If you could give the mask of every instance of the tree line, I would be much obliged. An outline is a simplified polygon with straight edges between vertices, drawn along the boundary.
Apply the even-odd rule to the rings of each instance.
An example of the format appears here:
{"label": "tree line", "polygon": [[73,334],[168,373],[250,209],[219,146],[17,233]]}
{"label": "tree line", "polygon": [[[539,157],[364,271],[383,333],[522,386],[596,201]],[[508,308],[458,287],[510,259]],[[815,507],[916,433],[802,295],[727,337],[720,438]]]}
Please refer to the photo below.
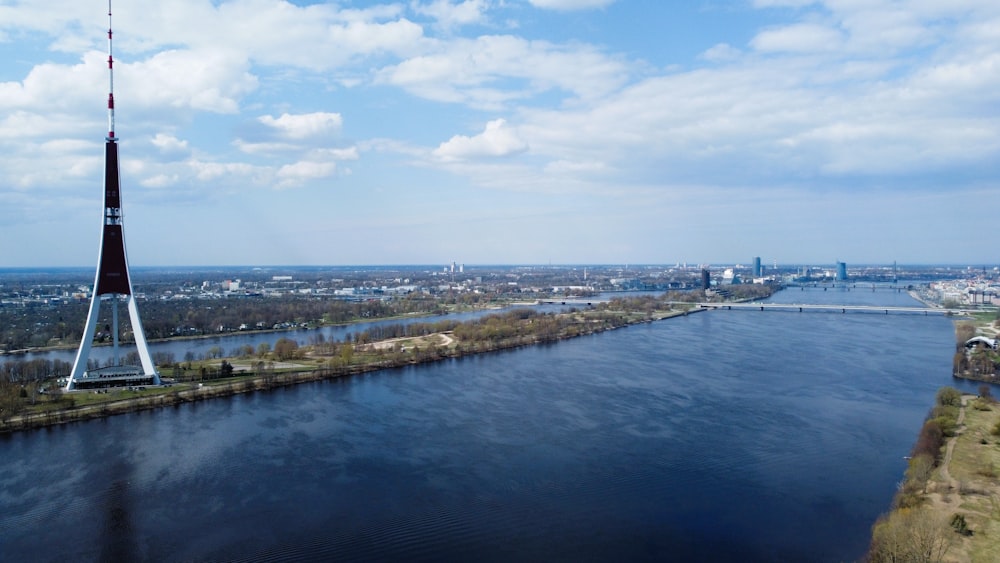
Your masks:
{"label": "tree line", "polygon": [[[350,301],[304,296],[284,296],[280,297],[251,297],[214,300],[146,300],[139,304],[140,314],[147,339],[161,339],[179,336],[202,335],[239,330],[245,324],[247,329],[265,328],[270,329],[276,325],[326,325],[420,313],[429,314],[444,313],[440,302],[420,296],[406,296],[385,300]],[[9,351],[60,345],[77,345],[81,339],[89,307],[88,303],[80,301],[55,305],[32,305],[24,307],[0,307],[0,348]],[[112,339],[108,331],[113,324],[110,307],[103,306],[95,340],[99,342]],[[132,340],[130,321],[124,318],[121,324],[123,341]]]}

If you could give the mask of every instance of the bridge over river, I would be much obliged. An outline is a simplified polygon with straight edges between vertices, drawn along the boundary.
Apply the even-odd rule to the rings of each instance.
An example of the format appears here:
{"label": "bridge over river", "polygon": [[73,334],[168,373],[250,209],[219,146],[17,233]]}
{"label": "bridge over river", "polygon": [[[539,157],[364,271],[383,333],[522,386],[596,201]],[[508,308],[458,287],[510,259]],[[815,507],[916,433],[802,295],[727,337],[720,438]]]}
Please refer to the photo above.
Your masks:
{"label": "bridge over river", "polygon": [[886,314],[895,313],[954,316],[965,316],[971,314],[971,310],[919,307],[865,305],[811,304],[762,303],[756,302],[729,303],[725,302],[699,302],[694,305],[700,309],[754,310],[765,311],[795,311],[799,312],[814,311],[831,311],[843,313],[852,312],[879,313]]}

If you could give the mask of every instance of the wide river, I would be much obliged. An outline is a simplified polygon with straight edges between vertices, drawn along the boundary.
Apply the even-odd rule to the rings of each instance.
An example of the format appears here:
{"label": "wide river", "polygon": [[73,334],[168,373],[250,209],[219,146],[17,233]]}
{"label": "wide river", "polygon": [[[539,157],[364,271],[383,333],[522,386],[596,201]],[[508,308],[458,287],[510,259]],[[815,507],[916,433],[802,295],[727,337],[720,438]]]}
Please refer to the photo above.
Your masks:
{"label": "wide river", "polygon": [[[493,560],[853,561],[864,553],[873,521],[889,506],[908,453],[939,386],[949,385],[955,331],[951,320],[937,316],[868,313],[716,311],[681,317],[557,343],[133,414],[0,437],[0,561]],[[779,302],[916,305],[904,292],[792,289],[774,295]]]}

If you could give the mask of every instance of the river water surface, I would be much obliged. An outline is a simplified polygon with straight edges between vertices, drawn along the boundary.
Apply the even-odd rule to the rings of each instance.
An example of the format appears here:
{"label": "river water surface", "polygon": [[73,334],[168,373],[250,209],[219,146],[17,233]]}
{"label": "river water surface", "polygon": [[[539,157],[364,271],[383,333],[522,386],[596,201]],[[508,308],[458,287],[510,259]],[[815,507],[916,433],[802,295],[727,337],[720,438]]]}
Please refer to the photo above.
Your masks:
{"label": "river water surface", "polygon": [[[873,520],[889,506],[909,450],[938,387],[949,384],[954,332],[951,320],[934,316],[860,313],[714,311],[539,346],[14,434],[0,437],[0,561],[52,561],[355,560],[576,560],[849,561],[863,555]],[[915,305],[907,295],[892,292],[786,290],[772,299],[780,302]]]}

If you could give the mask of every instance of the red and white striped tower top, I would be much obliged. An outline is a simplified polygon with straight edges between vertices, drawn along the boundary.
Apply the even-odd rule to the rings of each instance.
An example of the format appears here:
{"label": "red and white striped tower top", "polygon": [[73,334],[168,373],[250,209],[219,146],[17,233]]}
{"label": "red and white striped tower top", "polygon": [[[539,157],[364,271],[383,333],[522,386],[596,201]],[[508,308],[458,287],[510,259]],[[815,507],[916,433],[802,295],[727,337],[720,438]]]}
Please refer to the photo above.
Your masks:
{"label": "red and white striped tower top", "polygon": [[111,9],[111,0],[108,0],[108,16],[109,20],[108,39],[108,59],[109,81],[108,110],[108,140],[115,140],[114,105],[113,88],[114,84],[113,75],[112,36],[112,31],[111,18],[112,14]]}

